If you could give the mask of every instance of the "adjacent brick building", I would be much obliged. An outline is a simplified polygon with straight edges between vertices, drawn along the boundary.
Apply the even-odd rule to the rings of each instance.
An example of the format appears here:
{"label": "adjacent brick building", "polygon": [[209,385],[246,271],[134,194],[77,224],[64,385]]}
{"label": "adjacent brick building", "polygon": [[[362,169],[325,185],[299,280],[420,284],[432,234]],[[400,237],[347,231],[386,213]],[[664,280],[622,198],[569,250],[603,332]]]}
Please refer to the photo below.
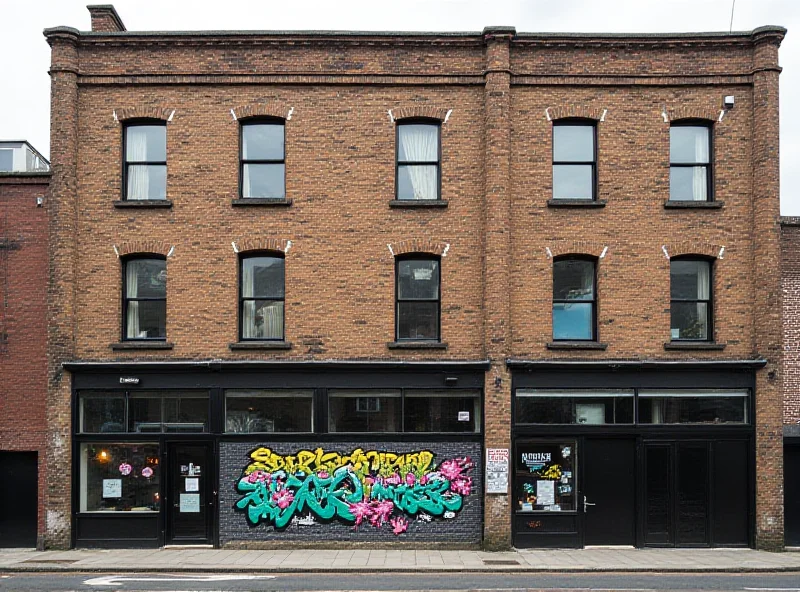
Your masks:
{"label": "adjacent brick building", "polygon": [[0,470],[4,476],[0,489],[0,547],[23,546],[32,547],[44,539],[45,457],[47,428],[45,402],[47,391],[46,336],[46,295],[48,268],[48,252],[47,213],[44,207],[49,190],[50,174],[47,169],[47,162],[26,142],[0,142],[0,156],[7,156],[0,170]]}
{"label": "adjacent brick building", "polygon": [[[529,34],[498,26],[479,33],[127,32],[112,7],[91,7],[92,32],[59,27],[44,31],[52,50],[52,187],[48,357],[49,461],[65,469],[48,480],[47,544],[111,546],[198,542],[230,546],[276,545],[287,540],[321,544],[429,544],[461,546],[726,545],[777,549],[783,545],[782,398],[778,202],[778,48],[786,30],[767,26],[750,32],[655,35]],[[489,449],[500,466],[483,467]]]}

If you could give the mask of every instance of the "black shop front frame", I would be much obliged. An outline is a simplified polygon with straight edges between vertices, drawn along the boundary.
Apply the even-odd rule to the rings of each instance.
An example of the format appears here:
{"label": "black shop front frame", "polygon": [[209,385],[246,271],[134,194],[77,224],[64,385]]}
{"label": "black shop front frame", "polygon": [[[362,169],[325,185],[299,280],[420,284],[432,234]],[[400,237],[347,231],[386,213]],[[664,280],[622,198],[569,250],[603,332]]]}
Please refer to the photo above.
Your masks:
{"label": "black shop front frame", "polygon": [[756,369],[764,364],[760,361],[722,362],[539,362],[511,360],[507,363],[512,371],[512,445],[511,522],[515,547],[579,547],[601,545],[640,547],[742,547],[753,546],[755,494],[754,401]]}
{"label": "black shop front frame", "polygon": [[[75,363],[65,366],[72,374],[73,399],[72,496],[72,540],[75,547],[157,547],[176,544],[222,546],[284,540],[293,534],[246,523],[247,509],[234,508],[243,495],[234,491],[253,450],[266,446],[283,455],[319,448],[348,454],[357,449],[408,452],[430,448],[438,461],[463,457],[462,450],[474,459],[471,494],[464,495],[464,507],[451,522],[455,533],[464,531],[456,524],[467,520],[476,525],[471,536],[479,544],[482,510],[483,386],[486,362],[207,362]],[[249,393],[266,390],[290,393],[295,404],[282,416],[256,422],[246,414]],[[377,423],[370,431],[354,432],[352,418],[355,414]],[[449,417],[449,423],[434,421],[425,415],[426,404]],[[287,406],[287,401],[280,398],[268,400],[270,407]],[[394,420],[380,420],[390,408],[396,409]],[[442,529],[431,523],[429,529],[436,536]],[[388,427],[380,421],[396,421]]]}

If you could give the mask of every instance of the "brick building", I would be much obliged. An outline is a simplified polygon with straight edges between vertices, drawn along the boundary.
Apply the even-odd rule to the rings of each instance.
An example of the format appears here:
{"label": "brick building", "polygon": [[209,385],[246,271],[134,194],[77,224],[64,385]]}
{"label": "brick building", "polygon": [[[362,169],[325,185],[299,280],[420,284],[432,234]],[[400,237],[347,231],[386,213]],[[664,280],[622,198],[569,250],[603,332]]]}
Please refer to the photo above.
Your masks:
{"label": "brick building", "polygon": [[527,34],[496,26],[479,33],[248,32],[127,32],[113,7],[95,6],[90,33],[62,26],[44,31],[52,50],[52,164],[48,461],[64,468],[48,480],[48,545],[96,546],[207,543],[229,547],[285,544],[461,546],[728,545],[777,549],[783,545],[781,355],[778,200],[778,48],[786,30],[767,26],[750,32],[658,35]]}
{"label": "brick building", "polygon": [[45,450],[46,434],[45,402],[47,391],[46,338],[46,311],[48,220],[44,206],[50,180],[47,161],[25,141],[0,141],[0,473],[3,477],[0,487],[0,547],[33,546],[44,539]]}
{"label": "brick building", "polygon": [[800,349],[800,217],[781,217],[782,284],[784,347],[784,427],[785,485],[784,495],[785,503],[785,545],[800,546],[800,357],[798,353]]}

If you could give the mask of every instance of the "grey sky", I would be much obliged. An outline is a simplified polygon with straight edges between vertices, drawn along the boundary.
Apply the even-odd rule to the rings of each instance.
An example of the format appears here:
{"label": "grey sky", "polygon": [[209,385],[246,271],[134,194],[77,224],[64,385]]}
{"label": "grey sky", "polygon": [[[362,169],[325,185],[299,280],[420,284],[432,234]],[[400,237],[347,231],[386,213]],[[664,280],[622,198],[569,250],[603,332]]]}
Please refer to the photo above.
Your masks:
{"label": "grey sky", "polygon": [[[732,0],[408,0],[389,2],[378,0],[294,0],[290,2],[267,0],[237,0],[233,2],[202,0],[111,0],[128,30],[289,29],[481,31],[487,25],[514,25],[518,31],[613,32],[664,32],[725,31],[729,30]],[[49,49],[42,35],[43,28],[64,25],[88,31],[90,22],[85,0],[0,0],[0,49],[3,85],[0,94],[0,139],[26,139],[47,156],[49,152]],[[796,103],[800,101],[800,26],[800,3],[796,0],[736,0],[733,30],[749,30],[765,24],[782,25],[790,29],[781,49],[781,154],[781,210],[783,215],[800,215],[800,117],[796,116]],[[96,0],[97,5],[111,1]]]}

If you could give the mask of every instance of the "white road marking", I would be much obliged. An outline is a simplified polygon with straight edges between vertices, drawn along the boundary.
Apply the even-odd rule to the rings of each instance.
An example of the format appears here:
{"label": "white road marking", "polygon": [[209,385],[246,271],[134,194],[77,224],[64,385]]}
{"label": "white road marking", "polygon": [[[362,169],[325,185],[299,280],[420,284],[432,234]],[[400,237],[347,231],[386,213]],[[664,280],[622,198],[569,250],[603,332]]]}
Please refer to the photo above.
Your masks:
{"label": "white road marking", "polygon": [[781,592],[800,592],[800,588],[750,588],[746,587],[742,589],[749,591],[768,592],[778,591]]}
{"label": "white road marking", "polygon": [[85,585],[98,586],[116,586],[121,585],[127,582],[182,582],[186,581],[201,582],[214,582],[240,580],[271,579],[275,579],[277,576],[267,575],[219,574],[221,575],[207,575],[181,576],[177,575],[172,577],[138,577],[119,575],[106,576],[89,579],[83,582]]}

